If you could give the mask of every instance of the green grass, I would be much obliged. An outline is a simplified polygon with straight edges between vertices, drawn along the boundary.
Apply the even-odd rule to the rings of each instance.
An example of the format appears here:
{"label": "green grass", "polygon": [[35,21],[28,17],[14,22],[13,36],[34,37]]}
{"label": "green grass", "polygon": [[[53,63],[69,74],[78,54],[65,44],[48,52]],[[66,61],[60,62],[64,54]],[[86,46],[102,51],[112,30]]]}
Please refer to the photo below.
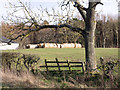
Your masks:
{"label": "green grass", "polygon": [[[55,60],[55,58],[58,58],[60,60],[65,60],[67,59],[72,60],[76,60],[74,61],[79,60],[84,61],[85,59],[85,49],[83,48],[64,48],[60,49],[56,48],[40,48],[38,49],[24,49],[16,50],[12,50],[2,51],[5,52],[14,52],[28,54],[32,54],[40,57],[42,61],[43,60],[45,59],[50,60]],[[100,57],[107,58],[112,58],[117,59],[118,57],[118,48],[97,48],[95,49],[96,53],[96,57],[98,61]]]}

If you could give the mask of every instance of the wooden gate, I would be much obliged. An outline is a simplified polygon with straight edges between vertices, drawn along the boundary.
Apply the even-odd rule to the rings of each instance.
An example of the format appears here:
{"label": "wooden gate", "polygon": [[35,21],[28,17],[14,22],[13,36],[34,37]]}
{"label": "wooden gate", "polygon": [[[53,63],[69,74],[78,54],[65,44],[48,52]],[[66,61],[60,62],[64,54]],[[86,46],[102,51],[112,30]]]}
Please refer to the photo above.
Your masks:
{"label": "wooden gate", "polygon": [[[55,61],[47,61],[45,58],[45,66],[40,66],[40,68],[44,68],[43,67],[45,68],[46,66],[46,70],[49,71],[49,68],[58,68],[59,71],[61,71],[61,67],[64,67],[69,68],[69,71],[72,71],[72,67],[78,67],[76,68],[81,67],[82,69],[83,74],[84,72],[84,67],[83,62],[74,62],[76,61],[69,62],[68,60],[64,61],[58,61],[57,57]],[[48,65],[49,63],[53,64],[54,63],[58,64],[56,65]],[[65,64],[66,62],[66,65],[59,65],[61,64]]]}

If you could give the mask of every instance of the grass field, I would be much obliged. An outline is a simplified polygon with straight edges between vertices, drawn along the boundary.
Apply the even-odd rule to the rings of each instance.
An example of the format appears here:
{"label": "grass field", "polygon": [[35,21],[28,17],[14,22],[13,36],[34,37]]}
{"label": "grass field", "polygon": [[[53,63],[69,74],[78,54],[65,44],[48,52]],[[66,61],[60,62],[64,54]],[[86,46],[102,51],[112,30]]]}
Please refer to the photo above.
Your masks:
{"label": "grass field", "polygon": [[[8,50],[4,52],[15,52],[19,53],[30,54],[38,56],[42,59],[41,60],[47,59],[48,60],[55,60],[53,59],[58,58],[60,60],[67,60],[65,59],[74,60],[79,60],[84,61],[85,59],[85,49],[83,48],[64,48],[60,49],[56,48],[41,48],[37,49],[28,49],[12,50]],[[96,53],[96,57],[98,61],[100,57],[102,57],[106,59],[112,58],[117,59],[118,57],[118,48],[97,48],[95,49]]]}

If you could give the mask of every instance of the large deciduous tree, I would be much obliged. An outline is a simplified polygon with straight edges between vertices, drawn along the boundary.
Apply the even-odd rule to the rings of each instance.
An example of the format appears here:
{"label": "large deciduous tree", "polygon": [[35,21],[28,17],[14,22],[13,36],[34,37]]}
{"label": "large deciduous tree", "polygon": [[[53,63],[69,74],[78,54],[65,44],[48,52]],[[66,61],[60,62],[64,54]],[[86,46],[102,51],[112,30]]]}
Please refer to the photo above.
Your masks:
{"label": "large deciduous tree", "polygon": [[[26,21],[24,22],[20,25],[20,29],[24,30],[25,31],[29,31],[25,34],[20,35],[13,39],[11,39],[11,41],[16,39],[20,37],[23,37],[27,35],[31,32],[38,31],[45,28],[56,28],[57,31],[57,28],[61,28],[66,27],[75,32],[77,32],[83,35],[85,42],[85,52],[86,58],[87,68],[85,69],[89,70],[88,69],[92,70],[96,68],[97,65],[95,55],[95,48],[94,50],[95,42],[95,31],[96,27],[95,12],[96,7],[98,4],[102,4],[100,0],[88,0],[88,7],[84,7],[81,3],[81,0],[70,0],[66,1],[68,0],[63,1],[62,6],[66,6],[66,7],[72,2],[73,2],[73,6],[78,10],[80,15],[81,15],[83,19],[85,24],[84,29],[81,29],[83,28],[73,26],[65,22],[64,24],[52,25],[48,24],[44,25],[39,24],[34,16],[32,16],[31,11],[28,10],[29,7],[26,7],[24,3],[19,0],[18,0],[20,5],[22,6],[15,6],[15,8],[20,7],[22,7],[27,17],[28,15],[29,19],[27,18],[25,18],[29,20],[28,21],[24,20]],[[66,2],[68,3],[65,3]],[[27,24],[28,23],[30,24]]]}

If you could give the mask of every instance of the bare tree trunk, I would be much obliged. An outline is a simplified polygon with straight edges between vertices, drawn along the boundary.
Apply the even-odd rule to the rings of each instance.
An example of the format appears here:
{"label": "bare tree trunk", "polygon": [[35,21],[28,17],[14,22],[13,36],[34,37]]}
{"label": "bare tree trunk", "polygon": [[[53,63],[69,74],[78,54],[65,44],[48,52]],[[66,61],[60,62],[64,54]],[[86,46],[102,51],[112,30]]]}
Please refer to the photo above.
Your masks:
{"label": "bare tree trunk", "polygon": [[[88,70],[88,66],[90,70],[91,69],[95,69],[97,66],[95,55],[95,47],[94,49],[95,45],[95,41],[94,37],[95,39],[94,33],[96,32],[92,31],[90,34],[86,35],[85,36],[85,47],[86,61],[87,65],[86,70]],[[89,66],[88,65],[89,63]]]}
{"label": "bare tree trunk", "polygon": [[24,38],[21,42],[21,40],[19,41],[19,45],[18,49],[25,49],[25,47],[29,42],[28,38]]}
{"label": "bare tree trunk", "polygon": [[118,33],[117,36],[117,49],[119,44],[118,43]]}
{"label": "bare tree trunk", "polygon": [[[95,8],[93,8],[94,3],[92,2],[91,2],[89,3],[89,7],[93,7],[91,8],[89,8],[87,12],[86,27],[85,32],[86,30],[85,37],[85,46],[86,58],[87,68],[86,66],[87,71],[89,68],[91,70],[96,68],[97,66],[95,54],[95,31],[96,27],[95,14]],[[88,65],[89,63],[89,67]]]}
{"label": "bare tree trunk", "polygon": [[105,48],[106,38],[104,36],[103,43],[103,48]]}
{"label": "bare tree trunk", "polygon": [[23,41],[19,42],[19,46],[18,49],[23,49],[25,45],[24,43],[24,39]]}

